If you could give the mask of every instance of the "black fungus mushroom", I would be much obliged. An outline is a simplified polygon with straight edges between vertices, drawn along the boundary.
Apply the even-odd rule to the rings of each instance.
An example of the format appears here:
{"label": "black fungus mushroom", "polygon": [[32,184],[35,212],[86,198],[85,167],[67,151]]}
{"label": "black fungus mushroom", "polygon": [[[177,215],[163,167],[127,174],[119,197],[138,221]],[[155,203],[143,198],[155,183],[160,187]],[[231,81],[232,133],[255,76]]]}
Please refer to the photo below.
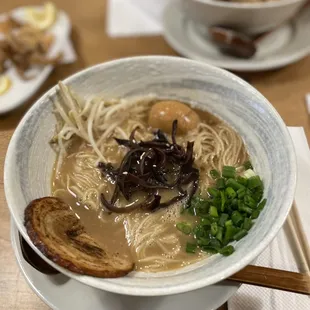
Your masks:
{"label": "black fungus mushroom", "polygon": [[[193,166],[194,162],[193,151],[194,142],[188,142],[186,148],[176,143],[177,123],[176,119],[172,124],[171,144],[164,133],[160,130],[156,131],[153,140],[136,142],[135,137],[135,130],[133,130],[128,140],[115,138],[115,140],[119,145],[127,147],[129,149],[118,168],[113,167],[112,163],[107,163],[99,162],[98,167],[104,175],[112,179],[115,183],[115,188],[110,202],[101,193],[101,201],[103,205],[108,211],[118,213],[129,213],[138,209],[150,211],[154,211],[161,208],[165,208],[176,202],[186,198],[189,202],[197,190],[199,178],[199,170]],[[116,206],[116,202],[121,194],[128,201],[137,190],[147,194],[147,198],[142,202],[126,207],[120,207]],[[177,190],[179,194],[165,202],[161,202],[160,189]],[[183,189],[187,186],[187,190]]]}

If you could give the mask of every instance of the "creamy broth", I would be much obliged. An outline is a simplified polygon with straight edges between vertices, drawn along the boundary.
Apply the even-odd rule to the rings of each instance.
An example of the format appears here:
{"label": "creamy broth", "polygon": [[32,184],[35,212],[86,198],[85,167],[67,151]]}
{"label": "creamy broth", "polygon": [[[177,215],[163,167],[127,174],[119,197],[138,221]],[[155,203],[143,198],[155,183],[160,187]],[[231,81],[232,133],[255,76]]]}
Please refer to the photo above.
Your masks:
{"label": "creamy broth", "polygon": [[[82,190],[87,191],[94,189],[101,188],[110,199],[114,184],[102,176],[100,171],[92,164],[90,164],[88,159],[79,158],[80,152],[93,154],[92,149],[83,144],[78,138],[72,146],[69,153],[64,159],[59,172],[53,171],[52,191],[53,195],[58,197],[69,204],[79,218],[80,218],[88,233],[92,235],[98,242],[111,251],[118,253],[122,256],[127,256],[134,260],[136,270],[148,271],[154,264],[151,258],[157,256],[170,259],[169,263],[161,261],[157,263],[158,268],[162,270],[168,270],[182,267],[209,255],[201,251],[194,254],[189,254],[184,251],[187,241],[193,241],[193,238],[185,235],[177,230],[175,226],[177,222],[195,223],[196,217],[188,215],[182,215],[183,202],[178,203],[164,210],[160,210],[155,213],[158,220],[163,226],[163,233],[158,237],[163,239],[161,244],[150,243],[147,247],[145,255],[151,259],[139,259],[134,242],[130,234],[125,232],[129,225],[133,225],[138,227],[139,223],[154,215],[149,213],[135,212],[132,214],[120,215],[104,212],[99,201],[97,206],[88,205],[85,199],[80,199],[67,183],[66,179],[69,174],[76,175],[79,180],[76,185]],[[161,190],[162,201],[165,202],[174,196],[176,192],[169,190]],[[115,156],[116,150],[112,148],[109,161],[113,160],[116,165],[120,163],[122,156]],[[142,194],[135,196],[129,203],[124,200],[119,204],[127,204],[136,203],[145,198]],[[89,172],[93,177],[91,185],[85,178],[85,177]],[[169,252],[176,253],[172,256],[167,255],[165,250],[168,248]],[[83,167],[82,172],[78,167]],[[97,194],[93,194],[97,198]]]}
{"label": "creamy broth", "polygon": [[[186,235],[176,229],[176,222],[194,223],[198,221],[196,217],[185,213],[181,213],[186,201],[181,201],[166,208],[151,213],[139,210],[128,214],[120,214],[107,212],[103,207],[100,200],[100,194],[104,193],[107,199],[111,198],[115,184],[112,180],[104,176],[98,168],[98,154],[91,144],[80,138],[74,137],[62,158],[58,157],[55,166],[52,179],[52,191],[53,195],[61,198],[68,203],[81,220],[88,233],[94,236],[98,242],[108,249],[134,261],[136,270],[147,271],[164,271],[179,268],[210,256],[206,252],[186,253],[185,248],[187,242],[193,242],[194,238]],[[209,113],[195,110],[201,120],[199,128],[185,135],[177,135],[178,143],[185,146],[188,141],[194,141],[195,166],[200,170],[200,178],[199,193],[207,196],[206,189],[213,182],[209,175],[209,171],[214,168],[219,169],[225,164],[235,165],[248,158],[242,141],[231,128]],[[141,128],[136,134],[137,139],[151,139],[154,130],[147,125],[147,116],[154,102],[153,100],[135,114],[130,114],[128,109],[128,117],[124,118],[119,122],[119,126],[107,134],[104,147],[102,153],[106,162],[110,162],[114,167],[118,167],[127,151],[125,147],[117,145],[112,137],[119,137],[124,138],[138,123]],[[145,200],[145,194],[139,192],[129,202],[122,198],[116,203],[120,206],[130,205]],[[175,192],[171,190],[161,190],[162,202],[166,201],[175,196]],[[101,137],[99,133],[97,139]]]}

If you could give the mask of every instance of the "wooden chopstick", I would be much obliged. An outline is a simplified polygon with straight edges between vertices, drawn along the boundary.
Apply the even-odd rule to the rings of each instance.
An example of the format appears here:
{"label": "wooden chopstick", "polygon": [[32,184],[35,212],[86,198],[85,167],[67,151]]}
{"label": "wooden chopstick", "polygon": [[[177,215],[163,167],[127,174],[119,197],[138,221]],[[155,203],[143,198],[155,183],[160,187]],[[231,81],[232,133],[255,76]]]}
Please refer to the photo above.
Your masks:
{"label": "wooden chopstick", "polygon": [[241,283],[259,286],[286,291],[303,294],[310,295],[310,277],[306,274],[299,273],[281,270],[263,267],[250,265],[228,278],[227,280],[235,281]]}
{"label": "wooden chopstick", "polygon": [[296,203],[297,202],[294,202],[289,216],[292,220],[293,227],[292,228],[297,236],[297,242],[299,242],[299,247],[302,252],[303,253],[299,253],[301,257],[302,255],[303,257],[303,261],[306,261],[306,268],[305,272],[310,273],[310,249],[308,240],[302,224],[298,209]]}
{"label": "wooden chopstick", "polygon": [[308,241],[300,217],[296,203],[294,202],[290,213],[287,219],[287,223],[290,231],[290,236],[295,244],[295,254],[298,254],[303,273],[299,273],[263,267],[250,265],[228,278],[228,280],[234,281],[242,283],[260,286],[303,294],[310,295],[310,250]]}
{"label": "wooden chopstick", "polygon": [[289,231],[285,231],[287,235],[288,240],[291,241],[292,250],[297,263],[298,268],[300,272],[305,273],[309,273],[309,268],[306,257],[303,250],[297,233],[295,228],[296,226],[294,219],[292,215],[292,210],[291,212],[288,216],[286,222]]}

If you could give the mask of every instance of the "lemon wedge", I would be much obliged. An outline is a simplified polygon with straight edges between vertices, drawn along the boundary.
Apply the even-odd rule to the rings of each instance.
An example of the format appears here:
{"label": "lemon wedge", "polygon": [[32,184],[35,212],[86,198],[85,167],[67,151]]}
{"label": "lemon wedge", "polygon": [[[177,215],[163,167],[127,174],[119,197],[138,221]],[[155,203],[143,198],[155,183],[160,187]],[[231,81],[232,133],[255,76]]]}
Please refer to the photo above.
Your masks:
{"label": "lemon wedge", "polygon": [[11,86],[11,80],[6,76],[0,76],[0,95],[2,95],[6,92],[8,91]]}
{"label": "lemon wedge", "polygon": [[32,26],[36,28],[41,30],[45,30],[51,27],[55,21],[56,19],[57,14],[57,10],[56,6],[52,3],[51,2],[47,2],[46,4],[45,2],[43,9],[39,10],[35,8],[28,8],[26,12],[26,21]]}

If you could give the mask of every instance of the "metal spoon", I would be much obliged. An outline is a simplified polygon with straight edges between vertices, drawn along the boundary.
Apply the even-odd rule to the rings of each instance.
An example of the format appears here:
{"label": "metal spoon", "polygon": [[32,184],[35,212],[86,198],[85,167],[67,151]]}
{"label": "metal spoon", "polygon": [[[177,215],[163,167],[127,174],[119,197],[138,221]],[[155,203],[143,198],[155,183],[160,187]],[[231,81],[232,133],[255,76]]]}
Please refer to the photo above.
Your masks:
{"label": "metal spoon", "polygon": [[[252,37],[241,32],[224,26],[213,26],[208,29],[208,32],[211,39],[218,47],[222,53],[240,58],[248,59],[254,56],[257,50],[257,44],[261,39],[274,32],[277,28],[271,31],[267,32],[255,37]],[[303,13],[304,8],[310,5],[310,0],[308,0],[297,12],[291,19],[285,22],[291,21],[297,17],[302,11]]]}
{"label": "metal spoon", "polygon": [[227,54],[240,58],[248,59],[255,55],[257,48],[254,39],[247,35],[237,31],[221,26],[213,26],[208,29],[209,35],[212,41],[216,44],[223,54]]}
{"label": "metal spoon", "polygon": [[40,272],[44,274],[48,274],[50,275],[54,274],[58,274],[59,272],[48,264],[32,249],[21,235],[19,232],[20,247],[21,245],[22,254],[25,260],[34,268]]}

